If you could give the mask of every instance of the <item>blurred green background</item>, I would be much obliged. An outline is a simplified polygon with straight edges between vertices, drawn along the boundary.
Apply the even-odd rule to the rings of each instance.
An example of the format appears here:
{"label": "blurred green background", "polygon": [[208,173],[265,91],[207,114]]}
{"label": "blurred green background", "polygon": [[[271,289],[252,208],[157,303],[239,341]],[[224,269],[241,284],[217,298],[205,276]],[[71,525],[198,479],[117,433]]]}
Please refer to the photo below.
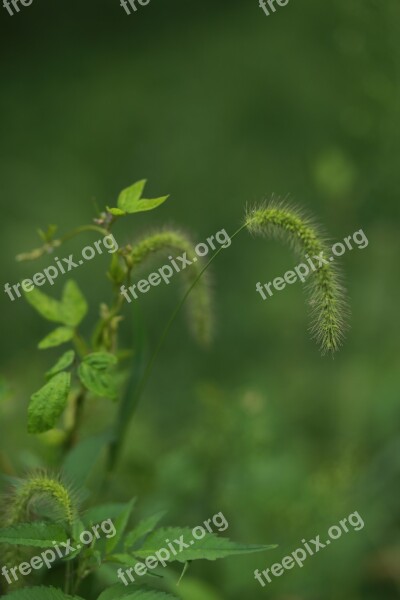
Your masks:
{"label": "blurred green background", "polygon": [[[15,255],[38,245],[36,229],[57,222],[62,232],[93,219],[96,204],[113,205],[120,189],[145,176],[150,197],[170,193],[171,199],[156,211],[139,214],[116,226],[114,234],[122,244],[163,223],[180,225],[201,242],[223,227],[232,234],[241,223],[246,205],[281,194],[313,212],[337,242],[362,227],[369,240],[368,248],[345,253],[341,261],[351,302],[351,328],[342,351],[334,358],[322,358],[307,332],[308,318],[301,284],[292,285],[264,303],[255,291],[256,281],[270,281],[297,264],[288,248],[243,234],[213,263],[212,274],[216,323],[215,342],[207,353],[194,346],[183,318],[174,324],[130,431],[123,458],[108,496],[115,502],[139,495],[138,512],[144,515],[164,506],[169,509],[168,523],[195,526],[221,510],[230,522],[228,536],[241,542],[280,544],[278,550],[192,566],[182,588],[185,600],[255,599],[292,600],[391,600],[400,597],[400,538],[399,276],[400,10],[399,0],[292,1],[267,18],[256,1],[155,0],[128,18],[117,0],[91,2],[36,0],[11,18],[3,8],[0,15],[2,76],[0,185],[2,201],[0,256],[3,284],[19,282],[47,265],[47,258],[35,263],[15,263]],[[0,424],[2,468],[22,473],[46,460],[47,445],[26,435],[26,407],[30,394],[42,385],[42,372],[56,360],[58,350],[38,353],[35,346],[49,328],[22,299],[13,302],[3,293],[1,299],[2,331]],[[302,539],[317,536],[355,510],[363,516],[365,529],[348,535],[263,589],[254,579],[254,569],[266,569],[300,545]],[[155,342],[179,295],[179,282],[156,289],[139,300],[151,343]],[[105,257],[99,257],[73,273],[92,305],[108,298]],[[109,418],[110,408],[105,401],[86,415],[88,430],[100,431]],[[64,257],[98,238],[89,234],[62,248]],[[59,294],[62,280],[50,291]]]}

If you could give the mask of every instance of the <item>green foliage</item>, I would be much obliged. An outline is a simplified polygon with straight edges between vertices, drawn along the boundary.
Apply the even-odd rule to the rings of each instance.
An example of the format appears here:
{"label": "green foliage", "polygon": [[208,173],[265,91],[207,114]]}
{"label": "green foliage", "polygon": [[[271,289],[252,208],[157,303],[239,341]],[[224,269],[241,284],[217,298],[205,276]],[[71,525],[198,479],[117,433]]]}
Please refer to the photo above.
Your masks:
{"label": "green foliage", "polygon": [[97,353],[95,354],[91,354],[85,357],[79,366],[78,373],[80,379],[85,388],[97,396],[113,399],[116,397],[117,393],[115,386],[115,381],[113,377],[113,368],[117,362],[114,356],[112,361],[103,361],[105,360],[97,357],[100,356],[107,356],[104,352],[103,354]]}
{"label": "green foliage", "polygon": [[108,540],[106,544],[106,550],[108,554],[112,553],[119,543],[124,535],[130,519],[133,508],[135,503],[135,499],[132,499],[118,516],[115,522],[115,526],[117,531],[116,535]]}
{"label": "green foliage", "polygon": [[188,528],[161,528],[150,534],[139,549],[133,551],[134,556],[143,559],[153,555],[158,550],[165,546],[165,540],[179,540],[183,535],[183,539],[190,547],[182,549],[176,556],[172,555],[168,561],[175,562],[185,563],[189,561],[201,559],[210,560],[214,560],[234,555],[259,552],[276,548],[276,545],[248,545],[235,543],[226,538],[222,538],[212,533],[207,533],[202,539],[198,540],[194,539],[192,535],[192,530]]}
{"label": "green foliage", "polygon": [[88,305],[85,298],[81,292],[77,284],[72,280],[68,280],[63,291],[61,306],[61,310],[63,321],[65,324],[71,327],[75,327],[79,325],[82,320],[85,316],[88,310]]}
{"label": "green foliage", "polygon": [[66,542],[68,538],[64,528],[56,523],[51,523],[35,521],[31,523],[23,523],[0,529],[0,543],[6,543],[12,545],[18,545],[45,548],[51,546],[53,541],[58,543],[62,542]]}
{"label": "green foliage", "polygon": [[140,180],[131,186],[121,191],[118,198],[117,208],[106,208],[113,216],[121,216],[134,213],[152,210],[156,208],[165,202],[169,196],[165,196],[153,199],[146,199],[141,197],[145,186],[148,180]]}
{"label": "green foliage", "polygon": [[27,301],[44,319],[58,323],[62,323],[63,321],[61,314],[61,307],[60,302],[48,296],[36,288],[29,292],[24,292]]}
{"label": "green foliage", "polygon": [[60,357],[56,363],[50,370],[45,373],[47,379],[66,369],[70,367],[74,361],[75,357],[75,352],[72,350],[68,350]]}
{"label": "green foliage", "polygon": [[150,516],[146,518],[139,522],[137,526],[126,536],[125,541],[125,548],[127,549],[135,545],[138,540],[139,540],[149,533],[152,532],[162,518],[165,516],[166,512],[165,511],[161,511]]}
{"label": "green foliage", "polygon": [[54,330],[49,334],[45,338],[39,342],[38,347],[40,349],[46,349],[59,346],[69,341],[74,337],[74,332],[72,328],[66,327],[59,327]]}
{"label": "green foliage", "polygon": [[47,320],[63,324],[74,329],[82,320],[86,314],[88,309],[87,303],[77,284],[72,280],[68,280],[64,286],[61,301],[58,301],[48,296],[36,288],[29,292],[24,292],[26,299],[41,316]]}
{"label": "green foliage", "polygon": [[69,373],[62,372],[57,374],[45,384],[42,388],[32,395],[28,410],[28,431],[31,433],[41,433],[47,431],[55,426],[66,405],[70,387],[70,383],[71,377]]}
{"label": "green foliage", "polygon": [[[59,431],[62,444],[59,448],[61,473],[82,490],[105,448],[108,452],[107,470],[102,487],[109,483],[110,472],[115,466],[127,427],[150,375],[153,364],[172,323],[188,297],[189,323],[198,341],[210,342],[212,332],[211,301],[205,271],[217,252],[205,266],[197,257],[194,244],[186,234],[173,230],[161,230],[120,248],[113,254],[107,275],[113,286],[114,297],[110,304],[101,303],[98,320],[91,335],[82,334],[80,327],[90,307],[75,281],[66,281],[59,301],[35,289],[25,295],[27,300],[44,319],[61,325],[39,343],[40,350],[71,342],[73,348],[66,351],[46,373],[47,383],[32,396],[28,409],[28,431],[34,434],[47,432],[56,427],[63,416]],[[61,600],[73,598],[82,581],[101,566],[111,563],[132,566],[166,546],[166,540],[183,540],[187,546],[170,555],[169,561],[186,564],[194,560],[211,560],[269,550],[275,546],[239,544],[209,532],[200,540],[193,538],[191,529],[178,527],[156,528],[165,513],[159,512],[140,521],[132,528],[131,519],[135,501],[95,505],[79,515],[75,496],[59,479],[42,474],[30,476],[13,490],[10,506],[0,532],[0,542],[12,547],[27,546],[47,547],[56,541],[63,541],[67,533],[74,542],[87,527],[112,519],[116,534],[106,539],[93,539],[92,545],[77,548],[67,559],[65,593],[53,588],[30,588],[10,594],[16,599]],[[128,285],[133,275],[157,253],[179,253],[193,263],[183,271],[186,286],[185,294],[172,315],[153,353],[146,363],[144,327],[134,308],[133,317],[135,347],[133,354],[120,347],[120,324],[124,318],[124,300],[119,288],[123,284]],[[268,205],[251,211],[242,227],[233,235],[232,239],[246,227],[252,232],[275,236],[285,235],[297,252],[319,253],[325,251],[325,244],[312,222],[286,206]],[[324,350],[337,350],[343,332],[342,319],[344,304],[336,270],[329,265],[319,269],[313,276],[314,283],[311,292],[316,334]],[[50,248],[54,249],[75,235],[84,231],[95,231],[108,234],[117,217],[154,209],[166,200],[167,196],[149,200],[142,197],[145,179],[120,192],[116,208],[107,209],[93,225],[83,227],[57,240],[55,226],[40,234],[45,246],[33,252],[31,258]],[[106,431],[83,440],[79,439],[82,415],[90,398],[92,407],[102,398],[120,400],[115,420]],[[162,592],[116,585],[100,594],[99,600],[167,600],[174,597]],[[134,354],[129,368],[124,370],[123,359]],[[33,510],[37,504],[42,504],[36,515]]]}

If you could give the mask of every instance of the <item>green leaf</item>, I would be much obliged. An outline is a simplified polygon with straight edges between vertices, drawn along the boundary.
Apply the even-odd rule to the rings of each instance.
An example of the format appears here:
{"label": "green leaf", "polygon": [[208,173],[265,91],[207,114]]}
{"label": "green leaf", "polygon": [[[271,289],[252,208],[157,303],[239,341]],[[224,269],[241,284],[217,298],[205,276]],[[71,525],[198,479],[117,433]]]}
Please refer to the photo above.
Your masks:
{"label": "green leaf", "polygon": [[121,191],[118,198],[117,205],[119,209],[127,213],[128,213],[134,208],[136,204],[140,199],[145,186],[148,181],[144,179],[139,181],[127,188]]}
{"label": "green leaf", "polygon": [[86,300],[75,281],[69,280],[64,287],[63,291],[61,312],[62,312],[63,323],[72,327],[77,327],[87,313],[88,305]]}
{"label": "green leaf", "polygon": [[52,241],[56,232],[57,232],[58,228],[58,226],[53,224],[50,224],[45,231],[38,229],[37,231],[39,235],[43,242],[48,243]]}
{"label": "green leaf", "polygon": [[70,386],[70,374],[63,372],[56,375],[42,388],[32,395],[28,410],[28,433],[42,433],[54,427],[59,417],[62,413],[66,405]]}
{"label": "green leaf", "polygon": [[79,377],[83,385],[90,391],[97,396],[115,399],[117,392],[115,388],[113,377],[107,372],[97,370],[85,362],[82,362],[79,367],[78,372]]}
{"label": "green leaf", "polygon": [[118,517],[115,522],[115,528],[117,532],[115,536],[107,540],[106,545],[106,550],[107,554],[111,554],[114,549],[115,549],[122,538],[126,529],[128,525],[129,521],[136,499],[132,499],[126,506],[124,510]]}
{"label": "green leaf", "polygon": [[66,369],[71,366],[75,358],[75,353],[73,350],[69,350],[62,355],[54,366],[45,374],[46,378],[50,378],[56,374]]}
{"label": "green leaf", "polygon": [[125,586],[122,584],[117,584],[102,592],[97,600],[117,600],[121,599],[126,600],[176,600],[176,597],[166,593],[152,590],[147,590],[129,591],[129,586]]}
{"label": "green leaf", "polygon": [[116,563],[121,564],[128,567],[134,567],[139,561],[130,555],[125,553],[120,553],[116,554],[112,554],[107,557],[107,562],[112,562]]}
{"label": "green leaf", "polygon": [[58,327],[49,334],[42,340],[39,342],[38,347],[40,349],[47,349],[52,347],[56,347],[65,343],[71,340],[74,336],[74,332],[71,328],[67,327]]}
{"label": "green leaf", "polygon": [[83,360],[83,361],[91,367],[97,370],[105,370],[116,365],[118,361],[117,360],[116,356],[110,353],[104,352],[97,352],[86,355]]}
{"label": "green leaf", "polygon": [[60,302],[48,296],[36,288],[29,292],[24,292],[25,297],[28,302],[41,316],[50,321],[59,323],[63,323],[62,308]]}
{"label": "green leaf", "polygon": [[159,512],[151,516],[140,521],[138,525],[127,535],[124,544],[125,548],[131,547],[141,538],[152,531],[157,526],[159,522],[165,515],[167,511],[159,511]]}
{"label": "green leaf", "polygon": [[[190,546],[182,550],[175,556],[170,556],[169,562],[177,561],[181,563],[199,559],[214,560],[234,555],[258,552],[271,549],[277,547],[272,545],[247,545],[233,542],[226,538],[221,538],[214,534],[208,533],[200,540],[195,539],[192,535],[192,530],[188,528],[164,528],[158,530],[151,534],[146,539],[140,549],[133,552],[135,557],[144,558],[151,556],[166,545],[166,539],[172,540],[179,540],[183,534],[183,541]],[[175,548],[179,551],[179,545],[175,543]]]}
{"label": "green leaf", "polygon": [[51,587],[39,586],[41,587],[25,588],[6,594],[12,600],[82,600],[79,596],[72,596],[64,594],[61,590]]}
{"label": "green leaf", "polygon": [[136,203],[135,210],[128,211],[131,213],[135,212],[142,212],[152,210],[156,208],[165,202],[169,197],[169,195],[164,196],[152,199],[148,199],[142,198]]}
{"label": "green leaf", "polygon": [[145,211],[152,210],[159,206],[166,201],[169,196],[165,196],[152,199],[146,199],[141,197],[147,180],[141,180],[120,192],[117,203],[118,208],[111,208],[107,207],[107,210],[112,214],[116,216],[121,216],[125,214],[131,214]]}
{"label": "green leaf", "polygon": [[53,547],[52,541],[59,543],[68,541],[67,533],[61,526],[55,523],[37,522],[19,524],[14,526],[0,529],[0,543],[6,543],[12,545],[19,545],[44,548]]}
{"label": "green leaf", "polygon": [[[111,433],[105,433],[85,439],[77,444],[68,454],[63,465],[63,472],[69,480],[73,481],[75,486],[82,487],[85,483],[93,468],[96,464],[102,450],[111,439]],[[107,515],[103,520],[109,518]]]}
{"label": "green leaf", "polygon": [[107,206],[107,211],[113,215],[116,216],[122,216],[126,214],[126,212],[118,208],[111,208]]}

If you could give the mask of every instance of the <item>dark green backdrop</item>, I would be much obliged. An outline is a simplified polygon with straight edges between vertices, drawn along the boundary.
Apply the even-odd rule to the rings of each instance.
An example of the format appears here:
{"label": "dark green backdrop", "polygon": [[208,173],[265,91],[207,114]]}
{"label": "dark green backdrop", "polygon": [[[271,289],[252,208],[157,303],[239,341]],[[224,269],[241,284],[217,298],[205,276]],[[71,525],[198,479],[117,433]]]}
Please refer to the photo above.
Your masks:
{"label": "dark green backdrop", "polygon": [[[399,355],[399,276],[398,259],[400,5],[397,0],[294,0],[267,18],[256,1],[155,0],[128,18],[116,0],[85,1],[37,0],[12,18],[0,7],[2,80],[0,161],[2,285],[19,281],[47,264],[15,264],[14,255],[37,244],[35,229],[57,222],[63,232],[93,218],[93,199],[101,206],[114,203],[118,190],[145,176],[152,196],[170,193],[171,199],[155,212],[137,215],[114,230],[121,243],[165,221],[185,227],[200,241],[224,227],[231,234],[243,218],[245,206],[278,193],[314,212],[335,241],[363,228],[369,240],[368,248],[347,253],[341,260],[352,307],[351,328],[345,346],[335,359],[322,358],[307,333],[308,320],[303,291],[298,283],[263,303],[255,291],[256,281],[270,281],[296,264],[290,251],[272,242],[242,236],[214,262],[213,277],[217,339],[208,353],[195,348],[182,321],[176,323],[159,360],[125,450],[125,459],[110,496],[122,501],[137,493],[143,515],[154,507],[169,506],[173,521],[194,526],[222,509],[230,522],[229,536],[245,542],[279,543],[278,551],[193,568],[188,577],[200,578],[211,588],[200,596],[188,595],[188,600],[213,599],[337,600],[391,600],[399,597]],[[54,355],[36,353],[36,342],[48,329],[22,300],[12,302],[2,292],[2,374],[13,388],[13,395],[0,404],[2,444],[17,470],[38,464],[33,451],[45,454],[42,445],[25,434],[25,412],[29,394],[41,384],[41,369],[49,367]],[[254,568],[266,568],[297,547],[303,537],[313,537],[357,509],[367,522],[364,531],[349,536],[263,590],[253,579]],[[177,299],[178,288],[156,289],[140,302],[153,341]],[[75,272],[81,287],[93,302],[108,296],[101,257]],[[69,246],[77,251],[86,243],[82,237]]]}

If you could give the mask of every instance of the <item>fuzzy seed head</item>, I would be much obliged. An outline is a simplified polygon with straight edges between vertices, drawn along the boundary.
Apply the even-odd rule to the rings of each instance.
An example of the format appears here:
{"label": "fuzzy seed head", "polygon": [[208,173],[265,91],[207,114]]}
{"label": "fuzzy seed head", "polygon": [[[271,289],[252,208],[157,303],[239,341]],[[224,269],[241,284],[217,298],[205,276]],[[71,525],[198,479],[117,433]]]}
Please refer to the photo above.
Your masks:
{"label": "fuzzy seed head", "polygon": [[301,213],[298,208],[291,206],[285,202],[274,200],[268,203],[255,207],[247,211],[245,225],[251,234],[260,235],[287,242],[299,257],[305,262],[305,255],[309,256],[317,267],[315,271],[311,270],[307,280],[307,288],[311,310],[311,323],[310,332],[320,346],[322,354],[336,352],[342,344],[346,328],[346,320],[348,313],[345,288],[343,287],[340,271],[335,263],[320,264],[316,257],[322,255],[325,259],[329,258],[329,247],[327,241],[320,228],[310,217]]}
{"label": "fuzzy seed head", "polygon": [[[196,256],[195,247],[189,236],[183,232],[169,229],[154,232],[134,245],[130,254],[130,262],[134,270],[143,265],[156,254],[161,253],[168,255],[172,253],[176,256],[182,256],[186,253],[186,258],[193,263],[175,274],[185,277],[187,287],[193,284],[205,264]],[[212,338],[213,325],[212,318],[212,301],[207,273],[203,273],[201,277],[197,282],[189,297],[187,307],[187,313],[189,326],[196,340],[203,345],[209,344]],[[178,258],[177,264],[182,267]]]}
{"label": "fuzzy seed head", "polygon": [[7,500],[7,507],[6,516],[4,520],[4,525],[9,526],[29,520],[29,512],[32,503],[36,501],[46,501],[53,507],[57,515],[70,526],[71,528],[77,516],[77,505],[74,492],[67,487],[60,479],[40,473],[31,476],[15,484]]}

